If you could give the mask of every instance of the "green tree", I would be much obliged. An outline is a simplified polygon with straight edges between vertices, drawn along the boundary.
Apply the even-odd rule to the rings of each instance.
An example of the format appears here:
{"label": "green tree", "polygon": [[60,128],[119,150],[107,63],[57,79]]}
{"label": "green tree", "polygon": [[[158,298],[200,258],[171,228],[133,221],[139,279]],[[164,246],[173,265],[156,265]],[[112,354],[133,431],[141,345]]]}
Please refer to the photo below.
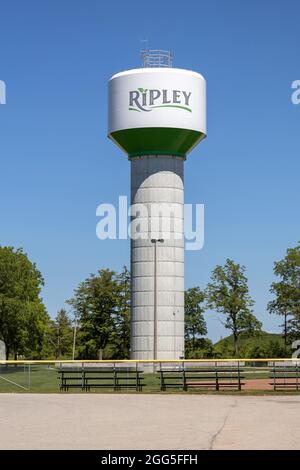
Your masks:
{"label": "green tree", "polygon": [[214,349],[212,341],[210,339],[201,337],[203,338],[196,338],[194,346],[191,350],[189,342],[186,342],[185,349],[185,355],[186,359],[198,359],[213,358],[214,356]]}
{"label": "green tree", "polygon": [[240,265],[229,259],[227,259],[224,266],[217,266],[213,271],[211,277],[211,282],[209,283],[206,291],[208,307],[214,309],[219,313],[223,314],[226,318],[224,324],[225,328],[231,330],[233,336],[234,354],[238,356],[238,338],[241,332],[248,332],[255,333],[261,330],[262,325],[255,317],[251,309],[254,303],[249,294],[248,283],[245,273],[245,267]]}
{"label": "green tree", "polygon": [[131,278],[130,273],[126,266],[124,266],[122,272],[117,277],[118,289],[116,293],[118,298],[116,314],[114,318],[114,327],[115,333],[114,338],[116,357],[123,359],[129,358],[130,344],[130,317],[131,295]]}
{"label": "green tree", "polygon": [[44,334],[48,320],[48,315],[40,297],[40,292],[44,282],[41,274],[34,263],[32,263],[22,249],[15,250],[13,247],[0,247],[0,337],[4,342],[6,346],[6,356],[7,360],[12,352],[15,358],[20,354],[24,354],[28,356],[41,350]]}
{"label": "green tree", "polygon": [[55,322],[54,320],[49,318],[47,323],[45,327],[43,340],[41,352],[40,350],[38,354],[32,354],[32,359],[37,359],[41,358],[46,359],[55,359],[56,357],[55,350],[56,352],[56,327]]}
{"label": "green tree", "polygon": [[274,313],[283,316],[284,322],[282,326],[285,346],[293,339],[298,339],[300,332],[300,243],[294,248],[289,248],[283,260],[274,263],[274,274],[281,279],[279,282],[273,282],[269,291],[276,296],[274,299],[268,303],[268,309],[270,313]]}
{"label": "green tree", "polygon": [[184,299],[185,305],[184,309],[185,319],[185,336],[186,350],[187,356],[191,357],[197,349],[201,349],[202,344],[200,344],[199,339],[207,334],[207,328],[205,320],[203,315],[205,310],[204,306],[205,294],[199,287],[194,287],[185,291],[185,295]]}
{"label": "green tree", "polygon": [[73,298],[67,301],[71,305],[78,320],[78,352],[80,357],[93,358],[98,358],[109,344],[112,340],[114,332],[114,320],[118,314],[119,300],[119,293],[120,287],[115,272],[107,269],[101,269],[96,276],[93,274],[79,285],[79,286],[74,292]]}
{"label": "green tree", "polygon": [[64,309],[58,310],[58,312],[54,322],[53,321],[54,334],[55,354],[55,358],[60,359],[66,357],[70,358],[72,354],[73,334],[72,322],[67,313]]}

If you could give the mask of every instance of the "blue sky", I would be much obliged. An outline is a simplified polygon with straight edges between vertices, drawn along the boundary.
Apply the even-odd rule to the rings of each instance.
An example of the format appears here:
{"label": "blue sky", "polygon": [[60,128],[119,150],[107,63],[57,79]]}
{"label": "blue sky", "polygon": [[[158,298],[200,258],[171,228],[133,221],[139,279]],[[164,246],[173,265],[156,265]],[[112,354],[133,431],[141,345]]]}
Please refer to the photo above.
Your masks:
{"label": "blue sky", "polygon": [[[11,0],[0,5],[0,77],[7,85],[7,105],[0,105],[0,147],[1,169],[0,200],[0,244],[23,247],[45,276],[44,301],[52,317],[62,306],[79,282],[102,266],[117,270],[129,262],[129,241],[99,241],[95,234],[97,205],[103,202],[117,203],[119,194],[129,194],[129,164],[125,155],[107,139],[107,81],[113,73],[139,66],[140,39],[148,38],[150,47],[173,50],[175,66],[196,70],[206,77],[208,89],[208,138],[191,153],[185,165],[186,202],[205,203],[205,246],[200,252],[186,252],[186,287],[197,285],[205,287],[212,269],[229,257],[246,266],[251,294],[255,301],[255,312],[267,331],[276,331],[280,319],[269,315],[266,311],[274,261],[283,257],[287,247],[294,246],[300,238],[299,195],[300,151],[299,129],[300,107],[291,104],[291,83],[300,77],[298,46],[300,39],[299,19],[300,5],[296,0],[259,0],[162,1],[152,0],[149,4],[138,1],[62,0]],[[210,337],[215,340],[225,333],[217,315],[211,312],[206,315]]]}

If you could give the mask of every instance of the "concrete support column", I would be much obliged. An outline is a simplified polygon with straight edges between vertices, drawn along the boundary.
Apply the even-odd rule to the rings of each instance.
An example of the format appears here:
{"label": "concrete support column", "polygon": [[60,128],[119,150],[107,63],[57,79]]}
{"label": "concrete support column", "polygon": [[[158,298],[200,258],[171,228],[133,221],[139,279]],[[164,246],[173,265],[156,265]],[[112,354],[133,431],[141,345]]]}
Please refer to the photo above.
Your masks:
{"label": "concrete support column", "polygon": [[[157,333],[157,359],[181,359],[184,354],[184,236],[183,217],[184,209],[183,158],[169,155],[149,155],[131,158],[131,201],[136,211],[136,221],[139,221],[139,233],[131,242],[132,309],[131,332],[131,359],[154,359],[154,330],[155,281],[154,276],[156,270],[156,293],[157,315],[156,329]],[[151,243],[151,239],[161,239],[165,241],[156,243],[156,268],[155,265],[155,244]]]}

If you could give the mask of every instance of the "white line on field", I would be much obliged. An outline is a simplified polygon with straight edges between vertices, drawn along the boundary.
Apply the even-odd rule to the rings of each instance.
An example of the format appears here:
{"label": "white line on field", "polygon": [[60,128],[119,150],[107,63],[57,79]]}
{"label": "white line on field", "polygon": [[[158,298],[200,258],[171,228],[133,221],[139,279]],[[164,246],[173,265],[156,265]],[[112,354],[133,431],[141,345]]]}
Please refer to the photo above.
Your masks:
{"label": "white line on field", "polygon": [[3,380],[13,384],[25,390],[29,390],[29,388],[27,388],[21,385],[17,384],[17,383],[5,378],[1,376],[0,375],[0,379],[4,379]]}

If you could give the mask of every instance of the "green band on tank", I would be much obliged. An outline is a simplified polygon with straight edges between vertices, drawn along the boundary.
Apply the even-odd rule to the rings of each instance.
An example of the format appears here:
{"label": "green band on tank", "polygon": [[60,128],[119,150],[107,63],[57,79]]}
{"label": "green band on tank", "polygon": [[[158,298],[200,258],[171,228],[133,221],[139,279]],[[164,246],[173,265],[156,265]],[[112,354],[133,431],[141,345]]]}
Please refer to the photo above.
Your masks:
{"label": "green band on tank", "polygon": [[170,128],[157,127],[153,128],[142,128],[126,129],[113,132],[108,136],[131,157],[135,157],[143,155],[172,155],[182,157],[184,158],[188,152],[204,138],[206,137],[204,133],[192,130],[176,128]]}

